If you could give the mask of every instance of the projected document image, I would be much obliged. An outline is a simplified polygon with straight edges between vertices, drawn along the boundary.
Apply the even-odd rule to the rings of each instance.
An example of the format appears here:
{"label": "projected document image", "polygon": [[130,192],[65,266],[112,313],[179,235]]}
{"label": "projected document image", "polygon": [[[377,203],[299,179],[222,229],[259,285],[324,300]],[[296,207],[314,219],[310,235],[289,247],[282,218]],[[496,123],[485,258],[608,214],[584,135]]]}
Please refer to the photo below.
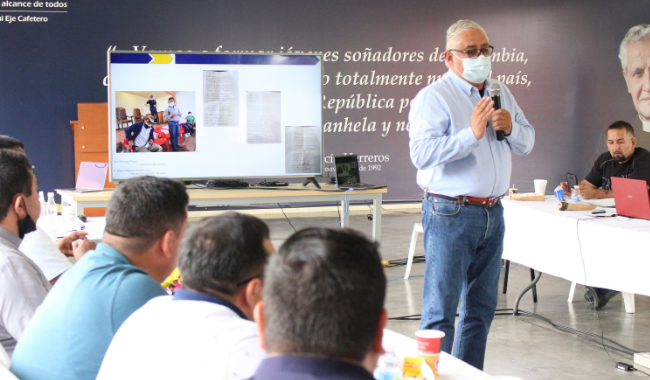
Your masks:
{"label": "projected document image", "polygon": [[239,126],[239,94],[238,71],[203,71],[203,112],[205,120],[203,124],[207,127],[235,127]]}
{"label": "projected document image", "polygon": [[321,171],[321,134],[319,126],[287,126],[285,129],[285,167],[286,173],[312,173]]}
{"label": "projected document image", "polygon": [[195,113],[196,105],[196,95],[194,91],[115,91],[115,116],[116,125],[114,125],[115,153],[183,152],[196,152],[196,134],[197,124],[201,124]]}
{"label": "projected document image", "polygon": [[247,144],[258,144],[281,143],[281,91],[246,91]]}

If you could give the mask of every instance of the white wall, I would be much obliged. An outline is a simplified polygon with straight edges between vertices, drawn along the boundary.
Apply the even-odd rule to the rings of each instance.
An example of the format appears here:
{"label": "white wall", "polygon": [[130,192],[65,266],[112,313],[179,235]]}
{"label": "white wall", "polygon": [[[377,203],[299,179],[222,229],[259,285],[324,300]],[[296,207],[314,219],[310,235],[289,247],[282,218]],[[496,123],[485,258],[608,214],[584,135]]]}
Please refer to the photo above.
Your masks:
{"label": "white wall", "polygon": [[180,109],[182,113],[184,119],[188,112],[192,112],[193,116],[197,114],[196,105],[196,99],[195,92],[191,91],[178,91],[175,98],[176,100],[176,104]]}
{"label": "white wall", "polygon": [[126,111],[127,116],[133,116],[133,108],[139,108],[143,116],[149,113],[149,109],[145,104],[148,99],[147,97],[143,97],[123,92],[116,92],[115,96],[116,102],[115,107],[124,107]]}

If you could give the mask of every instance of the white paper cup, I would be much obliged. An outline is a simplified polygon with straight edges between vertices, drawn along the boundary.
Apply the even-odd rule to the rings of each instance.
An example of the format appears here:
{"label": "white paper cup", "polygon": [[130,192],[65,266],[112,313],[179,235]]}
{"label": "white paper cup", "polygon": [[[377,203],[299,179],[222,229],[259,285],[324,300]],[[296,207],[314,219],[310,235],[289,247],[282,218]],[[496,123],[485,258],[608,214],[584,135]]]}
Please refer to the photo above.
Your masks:
{"label": "white paper cup", "polygon": [[545,194],[546,187],[547,183],[547,180],[539,179],[535,179],[534,181],[535,193],[538,194]]}

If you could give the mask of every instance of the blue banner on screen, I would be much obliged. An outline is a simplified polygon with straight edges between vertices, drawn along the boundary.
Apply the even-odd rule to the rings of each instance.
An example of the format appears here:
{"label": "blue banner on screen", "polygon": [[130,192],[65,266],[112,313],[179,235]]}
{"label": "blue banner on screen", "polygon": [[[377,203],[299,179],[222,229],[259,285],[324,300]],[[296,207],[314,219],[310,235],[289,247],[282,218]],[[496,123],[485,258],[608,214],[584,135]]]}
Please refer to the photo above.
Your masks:
{"label": "blue banner on screen", "polygon": [[217,53],[197,54],[145,53],[109,51],[110,169],[111,181],[118,181],[141,175],[149,175],[190,180],[214,178],[275,178],[319,176],[323,174],[322,83],[322,61],[320,55],[254,54],[231,54]]}

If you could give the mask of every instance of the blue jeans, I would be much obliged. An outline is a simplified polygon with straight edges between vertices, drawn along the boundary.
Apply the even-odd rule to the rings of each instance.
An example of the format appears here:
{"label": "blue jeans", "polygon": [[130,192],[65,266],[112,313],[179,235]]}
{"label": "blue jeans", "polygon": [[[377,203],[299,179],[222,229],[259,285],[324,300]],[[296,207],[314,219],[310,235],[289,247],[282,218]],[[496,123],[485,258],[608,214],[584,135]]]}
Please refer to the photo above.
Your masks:
{"label": "blue jeans", "polygon": [[179,124],[178,122],[170,121],[168,121],[168,126],[169,130],[172,149],[176,150],[179,149],[179,143],[178,145],[180,129]]}
{"label": "blue jeans", "polygon": [[[479,369],[483,369],[487,337],[497,304],[501,260],[505,227],[503,217],[503,208],[500,203],[488,209],[478,206],[456,204],[452,201],[429,196],[423,202],[422,206],[426,263],[421,329],[437,329],[446,333],[440,350],[451,354],[454,347],[454,356]],[[462,301],[456,335],[454,329],[454,324],[459,301],[459,297]]]}

